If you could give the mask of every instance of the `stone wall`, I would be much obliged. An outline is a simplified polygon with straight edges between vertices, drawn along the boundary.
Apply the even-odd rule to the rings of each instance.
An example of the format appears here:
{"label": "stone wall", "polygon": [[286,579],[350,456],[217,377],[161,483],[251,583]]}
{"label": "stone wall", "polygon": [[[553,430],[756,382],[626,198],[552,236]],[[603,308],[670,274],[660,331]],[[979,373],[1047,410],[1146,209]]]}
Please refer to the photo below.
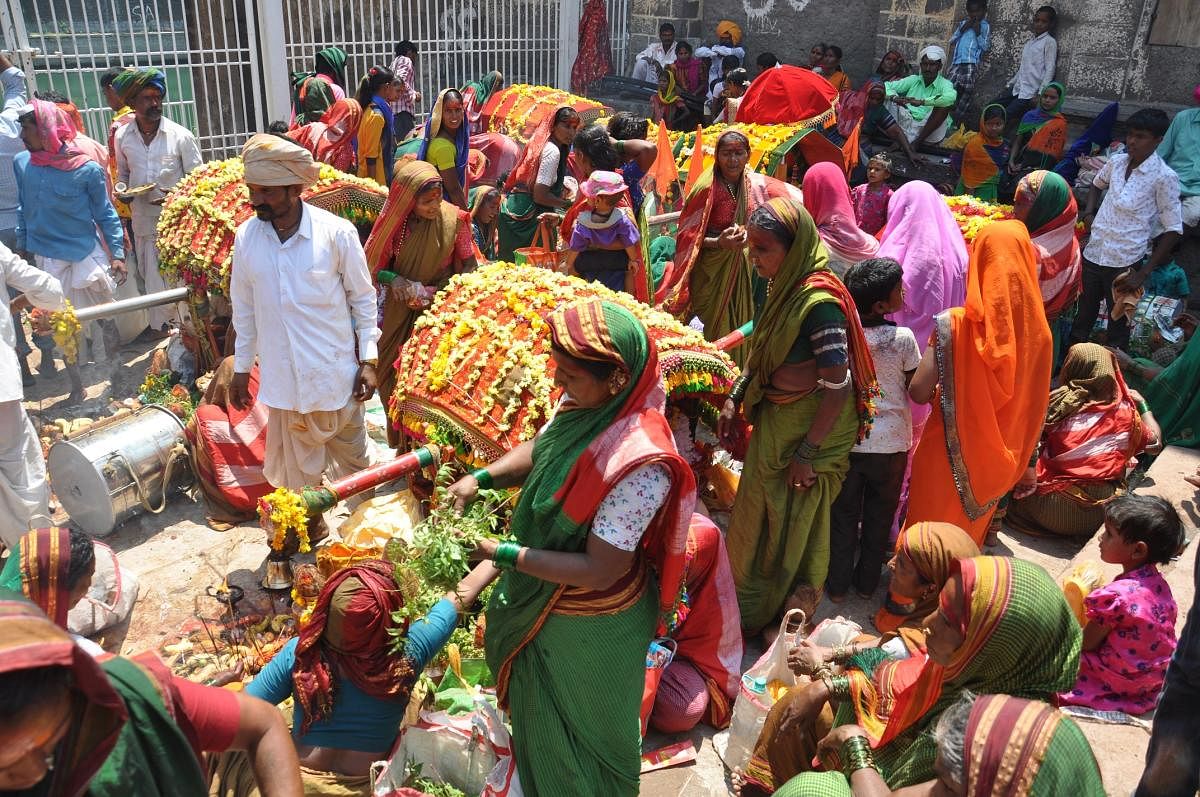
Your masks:
{"label": "stone wall", "polygon": [[[743,26],[748,58],[751,63],[758,54],[769,50],[786,63],[806,63],[810,45],[821,40],[843,47],[843,66],[857,86],[873,70],[883,52],[894,48],[904,52],[912,63],[925,45],[935,43],[945,46],[955,25],[965,14],[965,0],[632,0],[629,53],[635,54],[657,35],[658,22],[667,18],[676,24],[678,36],[696,43],[713,41],[717,22],[729,18]],[[1157,0],[1057,0],[1059,53],[1057,77],[1065,82],[1071,108],[1099,107],[1111,100],[1122,100],[1129,108],[1143,105],[1190,106],[1192,89],[1200,79],[1200,48],[1146,45]],[[1028,39],[1031,16],[1042,0],[990,0],[989,11],[993,40],[991,53],[985,58],[976,98],[986,99],[996,95],[1015,71],[1024,44]]]}
{"label": "stone wall", "polygon": [[687,40],[696,47],[701,38],[702,26],[702,0],[630,0],[629,41],[627,52],[627,63],[623,66],[619,64],[613,65],[620,74],[629,74],[637,54],[658,38],[658,27],[663,22],[671,22],[675,27],[677,40]]}

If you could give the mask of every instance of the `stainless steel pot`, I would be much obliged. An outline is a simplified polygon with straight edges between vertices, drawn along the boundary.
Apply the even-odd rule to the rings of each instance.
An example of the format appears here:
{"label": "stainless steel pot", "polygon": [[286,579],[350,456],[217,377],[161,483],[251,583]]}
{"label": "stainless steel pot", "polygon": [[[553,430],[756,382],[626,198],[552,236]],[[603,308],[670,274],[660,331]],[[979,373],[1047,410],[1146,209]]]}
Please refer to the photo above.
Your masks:
{"label": "stainless steel pot", "polygon": [[73,521],[92,536],[105,536],[121,523],[142,512],[159,513],[165,508],[169,495],[192,481],[183,422],[167,408],[159,405],[148,405],[128,415],[101,421],[69,439],[57,442],[50,449],[46,463],[54,492]]}

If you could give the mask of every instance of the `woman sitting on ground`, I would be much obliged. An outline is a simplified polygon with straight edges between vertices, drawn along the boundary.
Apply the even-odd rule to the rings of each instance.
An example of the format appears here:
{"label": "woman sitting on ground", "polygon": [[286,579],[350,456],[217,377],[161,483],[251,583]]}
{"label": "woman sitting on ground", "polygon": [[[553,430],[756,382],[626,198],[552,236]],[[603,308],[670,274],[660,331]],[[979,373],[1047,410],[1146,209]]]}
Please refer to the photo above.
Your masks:
{"label": "woman sitting on ground", "polygon": [[[307,793],[371,794],[370,770],[372,762],[388,757],[408,706],[411,689],[430,660],[445,645],[457,623],[459,612],[472,605],[485,587],[499,574],[489,562],[479,565],[439,601],[423,619],[401,627],[392,616],[404,607],[404,599],[395,582],[392,563],[371,559],[351,566],[332,575],[322,589],[310,619],[301,629],[299,636],[290,640],[245,689],[246,694],[277,705],[292,696],[295,700],[292,735]],[[213,794],[222,797],[247,797],[254,794],[243,757],[226,756],[214,765]],[[397,633],[404,638],[403,654],[391,652]]]}
{"label": "woman sitting on ground", "polygon": [[1068,794],[1078,797],[1102,797],[1106,794],[1096,759],[1085,735],[1074,721],[1046,703],[1001,695],[977,695],[967,692],[942,715],[935,728],[936,757],[932,766],[937,778],[908,790],[892,791],[874,763],[865,729],[856,725],[841,725],[820,742],[822,759],[836,761],[850,773],[849,780],[835,773],[827,774],[821,797],[884,797],[911,793],[960,797],[1051,797]]}
{"label": "woman sitting on ground", "polygon": [[[68,612],[88,594],[95,571],[95,552],[93,542],[87,534],[73,527],[53,527],[30,531],[20,539],[17,548],[11,552],[0,578],[0,590],[7,590],[15,595],[22,595],[34,603],[59,627],[68,630]],[[72,639],[92,656],[104,655],[104,650],[90,639],[71,632]]]}
{"label": "woman sitting on ground", "polygon": [[[891,659],[925,658],[925,626],[928,615],[937,610],[939,595],[949,578],[955,560],[979,556],[979,548],[961,529],[946,523],[919,523],[901,532],[896,542],[896,553],[887,565],[891,573],[891,591],[914,608],[902,617],[881,610],[875,622],[884,635],[877,641],[865,636],[853,644],[830,649],[805,641],[789,652],[789,664],[796,674],[810,677],[833,666],[853,667],[852,661],[863,655],[873,661],[880,659],[882,654]],[[804,770],[816,751],[816,741],[832,726],[833,710],[828,704],[808,722],[795,722],[785,729],[780,726],[785,713],[783,708],[770,712],[746,772],[746,781],[761,788],[769,788],[775,780],[773,774],[777,769],[784,781],[793,774]]]}
{"label": "woman sitting on ground", "polygon": [[299,797],[302,793],[297,758],[281,716],[273,706],[243,694],[197,684],[174,676],[152,653],[130,658],[112,656],[101,662],[86,652],[34,605],[23,600],[0,600],[0,737],[4,742],[0,766],[0,792],[7,795],[117,797],[146,794],[168,794],[178,797],[204,797],[210,793],[200,759],[205,752],[246,750],[247,777],[261,797]]}
{"label": "woman sitting on ground", "polygon": [[[1048,701],[1067,683],[1074,683],[1078,670],[1082,635],[1079,625],[1055,581],[1040,566],[1018,559],[984,556],[956,561],[940,595],[938,609],[927,617],[926,649],[928,656],[889,661],[873,650],[852,660],[857,667],[840,676],[823,673],[812,684],[795,687],[771,709],[784,729],[796,722],[810,723],[830,698],[837,703],[834,724],[856,723],[864,730],[880,773],[890,788],[914,785],[936,777],[934,727],[945,710],[965,691],[1009,694]],[[801,773],[773,792],[779,797],[799,797],[832,782],[846,788],[847,779],[841,772]],[[769,748],[771,773],[776,784],[795,771],[787,765],[810,769],[811,759],[799,761],[785,743]]]}
{"label": "woman sitting on ground", "polygon": [[1157,454],[1162,448],[1158,425],[1143,398],[1127,388],[1113,353],[1096,343],[1082,343],[1070,347],[1059,374],[1060,387],[1052,391],[1036,464],[1030,466],[1015,488],[1005,521],[1010,527],[1037,535],[1081,536],[1093,534],[1104,522],[1105,504],[1122,486],[1139,453]]}
{"label": "woman sitting on ground", "polygon": [[664,734],[687,733],[701,721],[718,730],[728,726],[740,679],[743,647],[736,593],[723,534],[710,518],[698,512],[692,515],[687,538],[684,603],[678,625],[667,635],[677,644],[675,656],[662,674],[649,720],[649,725]]}

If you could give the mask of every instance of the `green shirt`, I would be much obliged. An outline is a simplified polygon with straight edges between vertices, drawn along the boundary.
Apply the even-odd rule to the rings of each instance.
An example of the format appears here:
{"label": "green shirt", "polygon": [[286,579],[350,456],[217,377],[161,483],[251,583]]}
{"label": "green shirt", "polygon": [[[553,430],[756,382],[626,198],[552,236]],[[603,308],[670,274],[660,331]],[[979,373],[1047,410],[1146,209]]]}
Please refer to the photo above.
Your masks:
{"label": "green shirt", "polygon": [[1182,196],[1200,196],[1200,108],[1182,110],[1174,117],[1164,138],[1157,150],[1158,155],[1179,175]]}
{"label": "green shirt", "polygon": [[890,99],[899,96],[922,100],[924,104],[915,106],[905,106],[915,121],[925,120],[934,108],[948,108],[954,105],[958,95],[951,81],[939,75],[931,85],[926,85],[923,77],[918,73],[899,80],[885,83],[886,97]]}

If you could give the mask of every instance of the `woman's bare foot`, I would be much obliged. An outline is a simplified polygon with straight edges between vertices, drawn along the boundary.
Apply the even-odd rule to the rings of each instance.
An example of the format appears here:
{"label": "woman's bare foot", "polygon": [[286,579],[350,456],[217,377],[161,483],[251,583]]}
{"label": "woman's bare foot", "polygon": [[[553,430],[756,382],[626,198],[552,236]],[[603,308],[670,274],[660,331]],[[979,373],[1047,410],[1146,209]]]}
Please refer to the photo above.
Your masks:
{"label": "woman's bare foot", "polygon": [[740,768],[734,768],[730,773],[731,793],[737,797],[741,797],[745,783],[745,779],[744,774]]}

